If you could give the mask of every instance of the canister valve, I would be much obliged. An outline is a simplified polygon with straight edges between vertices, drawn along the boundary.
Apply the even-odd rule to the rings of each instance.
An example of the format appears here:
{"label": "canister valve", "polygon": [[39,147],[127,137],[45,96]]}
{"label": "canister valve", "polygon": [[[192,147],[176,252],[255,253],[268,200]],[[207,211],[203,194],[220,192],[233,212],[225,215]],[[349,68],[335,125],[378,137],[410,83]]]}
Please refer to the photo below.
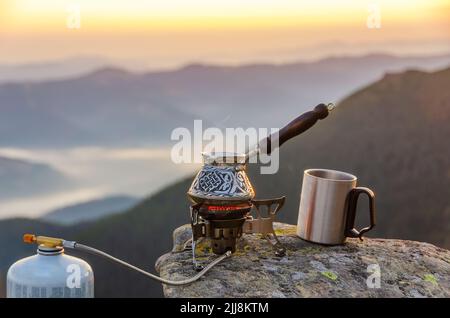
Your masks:
{"label": "canister valve", "polygon": [[37,236],[33,234],[24,234],[23,239],[24,242],[30,244],[35,243],[39,245],[43,245],[47,247],[61,247],[65,244],[63,244],[64,240],[63,239],[44,236]]}

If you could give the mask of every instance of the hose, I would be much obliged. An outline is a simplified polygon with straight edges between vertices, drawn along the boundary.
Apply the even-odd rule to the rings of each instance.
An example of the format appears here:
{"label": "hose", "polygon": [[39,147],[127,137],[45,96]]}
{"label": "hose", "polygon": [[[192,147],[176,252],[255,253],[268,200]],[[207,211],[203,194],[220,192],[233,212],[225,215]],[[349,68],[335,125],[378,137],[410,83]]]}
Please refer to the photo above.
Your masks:
{"label": "hose", "polygon": [[231,251],[228,251],[224,254],[218,257],[197,274],[190,278],[184,280],[176,281],[167,280],[148,272],[117,258],[97,249],[81,244],[74,242],[64,241],[64,246],[67,247],[76,249],[90,253],[96,255],[101,256],[111,261],[118,263],[122,265],[138,272],[150,278],[160,282],[164,284],[169,285],[177,286],[190,284],[196,281],[204,275],[211,269],[216,265],[225,259],[231,256]]}

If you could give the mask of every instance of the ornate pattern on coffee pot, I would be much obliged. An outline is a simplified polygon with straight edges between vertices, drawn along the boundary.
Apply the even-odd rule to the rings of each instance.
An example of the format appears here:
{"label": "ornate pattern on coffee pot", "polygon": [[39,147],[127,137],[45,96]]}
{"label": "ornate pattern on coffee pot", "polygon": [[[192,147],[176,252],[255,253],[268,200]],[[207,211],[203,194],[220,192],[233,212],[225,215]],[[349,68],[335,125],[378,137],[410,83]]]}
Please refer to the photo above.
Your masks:
{"label": "ornate pattern on coffee pot", "polygon": [[233,166],[218,167],[210,165],[206,165],[197,175],[188,192],[190,197],[201,197],[205,199],[223,199],[244,201],[251,200],[255,195],[254,191],[246,174],[244,169],[240,170]]}

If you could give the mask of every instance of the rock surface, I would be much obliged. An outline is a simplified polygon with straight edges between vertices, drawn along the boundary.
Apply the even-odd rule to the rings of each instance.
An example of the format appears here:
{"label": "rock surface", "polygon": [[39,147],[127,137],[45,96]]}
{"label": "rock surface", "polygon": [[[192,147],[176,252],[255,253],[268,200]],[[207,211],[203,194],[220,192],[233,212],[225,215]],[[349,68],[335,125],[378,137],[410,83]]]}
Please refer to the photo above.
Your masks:
{"label": "rock surface", "polygon": [[[410,241],[386,239],[348,239],[346,245],[329,247],[306,242],[297,237],[295,233],[296,226],[280,223],[275,224],[277,234],[287,249],[286,257],[276,257],[269,243],[257,235],[244,235],[239,241],[236,253],[213,268],[198,281],[186,286],[173,286],[163,285],[165,297],[450,297],[450,251],[425,243]],[[179,280],[193,276],[195,272],[192,266],[191,251],[183,251],[185,242],[192,236],[189,224],[174,230],[174,246],[171,252],[160,257],[156,264],[156,269],[164,279]],[[210,253],[209,245],[205,239],[199,243],[197,251],[201,261],[206,264],[216,257]]]}

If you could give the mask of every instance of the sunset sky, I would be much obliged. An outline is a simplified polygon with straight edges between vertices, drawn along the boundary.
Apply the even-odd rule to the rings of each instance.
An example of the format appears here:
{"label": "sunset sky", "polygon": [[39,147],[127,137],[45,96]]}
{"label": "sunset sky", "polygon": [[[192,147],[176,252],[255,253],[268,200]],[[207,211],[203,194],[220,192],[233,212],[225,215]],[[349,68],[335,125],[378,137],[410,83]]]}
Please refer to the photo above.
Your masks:
{"label": "sunset sky", "polygon": [[[151,67],[169,67],[194,61],[222,63],[242,63],[250,61],[267,61],[280,62],[292,60],[313,59],[335,54],[357,54],[371,52],[387,52],[401,54],[436,54],[450,51],[450,0],[395,0],[385,1],[345,0],[341,1],[325,0],[304,1],[300,0],[162,0],[0,0],[0,63],[20,63],[51,60],[77,56],[102,56],[114,59],[144,59]],[[379,8],[381,28],[368,28],[367,20]],[[79,7],[80,29],[73,25]]]}

